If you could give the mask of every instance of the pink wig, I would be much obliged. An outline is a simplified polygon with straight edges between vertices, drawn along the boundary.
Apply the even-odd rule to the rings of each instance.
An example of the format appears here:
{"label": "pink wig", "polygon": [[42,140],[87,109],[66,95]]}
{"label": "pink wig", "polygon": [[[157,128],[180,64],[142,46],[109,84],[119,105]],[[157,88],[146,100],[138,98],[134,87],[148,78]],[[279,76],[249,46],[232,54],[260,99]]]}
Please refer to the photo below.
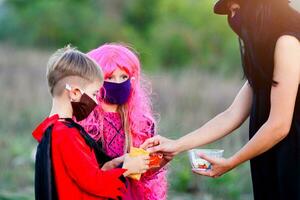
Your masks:
{"label": "pink wig", "polygon": [[[149,129],[152,128],[146,125],[150,123],[154,124],[155,123],[152,111],[150,99],[151,89],[146,88],[141,86],[141,69],[140,62],[137,56],[132,49],[127,46],[120,44],[114,43],[109,44],[105,44],[87,53],[88,56],[97,62],[102,69],[105,78],[109,76],[118,68],[122,69],[128,73],[131,80],[131,93],[128,102],[124,106],[124,110],[126,118],[128,125],[128,129],[130,132],[132,140],[134,146],[139,146],[149,135],[145,134],[150,131],[145,129]],[[100,103],[93,113],[84,121],[84,125],[90,133],[99,133],[91,136],[97,140],[101,137],[102,133],[101,127],[102,122],[101,118],[103,110]],[[99,102],[102,102],[101,96],[99,92],[98,97]],[[89,130],[94,129],[91,131]]]}

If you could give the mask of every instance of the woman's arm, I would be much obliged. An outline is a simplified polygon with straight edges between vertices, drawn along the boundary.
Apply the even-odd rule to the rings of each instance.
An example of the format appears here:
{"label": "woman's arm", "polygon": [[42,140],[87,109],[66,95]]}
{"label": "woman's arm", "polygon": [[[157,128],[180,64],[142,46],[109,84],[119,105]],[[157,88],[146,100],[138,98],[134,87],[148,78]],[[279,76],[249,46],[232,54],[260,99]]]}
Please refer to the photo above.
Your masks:
{"label": "woman's arm", "polygon": [[236,129],[241,126],[241,125],[248,117],[250,112],[252,101],[252,90],[248,82],[246,82],[239,92],[232,104],[229,108],[224,111],[208,122],[200,128],[181,138],[177,140],[179,148],[179,152],[185,151],[189,149],[211,143],[227,135]]}
{"label": "woman's arm", "polygon": [[229,159],[212,159],[202,155],[202,157],[212,162],[213,167],[211,171],[202,173],[199,174],[215,177],[219,176],[238,165],[259,155],[267,151],[287,136],[289,132],[293,116],[300,78],[300,46],[298,40],[291,36],[282,36],[277,43],[275,53],[275,63],[273,79],[278,82],[278,85],[272,87],[271,92],[271,107],[269,117],[265,123],[252,138],[242,149]]}
{"label": "woman's arm", "polygon": [[175,155],[181,152],[192,148],[210,143],[219,139],[225,136],[230,133],[237,128],[246,120],[249,115],[252,102],[252,90],[248,82],[246,82],[239,92],[235,99],[230,107],[220,114],[208,122],[200,128],[182,137],[175,141],[160,136],[156,136],[147,140],[141,147],[145,148],[153,146],[148,150],[151,152],[155,152],[160,151],[164,153],[164,157],[171,159]]}
{"label": "woman's arm", "polygon": [[291,36],[282,36],[278,41],[276,46],[275,57],[274,80],[278,82],[278,86],[273,86],[271,92],[271,108],[269,117],[267,121],[259,130],[251,140],[237,153],[232,158],[233,162],[237,165],[241,163],[265,152],[286,137],[289,132],[293,116],[300,78],[300,46],[298,40]]}

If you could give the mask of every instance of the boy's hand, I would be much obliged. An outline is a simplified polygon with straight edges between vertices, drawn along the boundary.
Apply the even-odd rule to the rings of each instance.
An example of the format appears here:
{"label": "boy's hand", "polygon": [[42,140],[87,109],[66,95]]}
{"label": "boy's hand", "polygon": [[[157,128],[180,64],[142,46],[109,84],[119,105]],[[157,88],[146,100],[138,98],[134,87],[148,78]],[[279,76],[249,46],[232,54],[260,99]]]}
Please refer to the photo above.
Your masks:
{"label": "boy's hand", "polygon": [[133,157],[131,157],[127,154],[126,153],[124,160],[123,168],[128,170],[124,173],[124,176],[127,176],[131,174],[141,174],[146,172],[149,168],[150,158],[148,155],[144,155]]}
{"label": "boy's hand", "polygon": [[105,171],[116,168],[123,162],[124,162],[124,155],[119,157],[113,159],[113,160],[110,161],[105,163],[102,167],[101,169],[104,171]]}

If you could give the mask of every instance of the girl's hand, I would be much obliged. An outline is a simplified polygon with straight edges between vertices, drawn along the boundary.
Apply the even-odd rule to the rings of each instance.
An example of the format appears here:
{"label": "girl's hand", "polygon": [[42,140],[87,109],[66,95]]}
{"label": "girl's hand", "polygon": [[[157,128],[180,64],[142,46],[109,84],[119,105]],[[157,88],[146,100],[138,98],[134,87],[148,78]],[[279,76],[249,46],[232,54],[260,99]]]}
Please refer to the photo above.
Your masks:
{"label": "girl's hand", "polygon": [[163,157],[165,161],[169,161],[172,160],[173,157],[179,153],[179,148],[177,143],[176,140],[172,140],[158,135],[156,136],[155,136],[146,140],[140,147],[141,148],[145,149],[151,153],[159,152],[163,153]]}
{"label": "girl's hand", "polygon": [[141,174],[146,172],[149,168],[150,157],[147,155],[143,155],[135,157],[132,157],[127,154],[126,153],[124,160],[123,168],[128,170],[122,175],[127,176],[131,174]]}
{"label": "girl's hand", "polygon": [[124,156],[120,156],[122,157],[118,157],[110,161],[105,163],[102,167],[101,169],[104,171],[110,170],[116,168],[123,162],[124,162]]}
{"label": "girl's hand", "polygon": [[209,169],[205,171],[197,171],[193,170],[194,173],[214,178],[217,178],[221,176],[235,167],[230,159],[220,158],[212,158],[203,154],[200,154],[199,157],[206,160],[211,163],[211,169]]}

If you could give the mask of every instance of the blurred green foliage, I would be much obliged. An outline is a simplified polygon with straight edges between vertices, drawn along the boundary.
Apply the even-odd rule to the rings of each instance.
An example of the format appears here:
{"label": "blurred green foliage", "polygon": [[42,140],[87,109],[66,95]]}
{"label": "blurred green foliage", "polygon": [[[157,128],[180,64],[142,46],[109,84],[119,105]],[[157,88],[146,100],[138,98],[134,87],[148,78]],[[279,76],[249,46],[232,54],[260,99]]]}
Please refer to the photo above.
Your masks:
{"label": "blurred green foliage", "polygon": [[212,12],[214,1],[210,0],[113,0],[20,0],[6,0],[0,6],[0,40],[7,41],[20,45],[48,48],[58,48],[70,43],[76,46],[81,50],[86,51],[93,49],[106,42],[123,42],[132,45],[140,54],[142,62],[146,69],[151,70],[169,69],[191,67],[202,68],[212,71],[225,72],[232,72],[239,67],[239,55],[236,37],[228,27],[225,16],[217,16]]}

